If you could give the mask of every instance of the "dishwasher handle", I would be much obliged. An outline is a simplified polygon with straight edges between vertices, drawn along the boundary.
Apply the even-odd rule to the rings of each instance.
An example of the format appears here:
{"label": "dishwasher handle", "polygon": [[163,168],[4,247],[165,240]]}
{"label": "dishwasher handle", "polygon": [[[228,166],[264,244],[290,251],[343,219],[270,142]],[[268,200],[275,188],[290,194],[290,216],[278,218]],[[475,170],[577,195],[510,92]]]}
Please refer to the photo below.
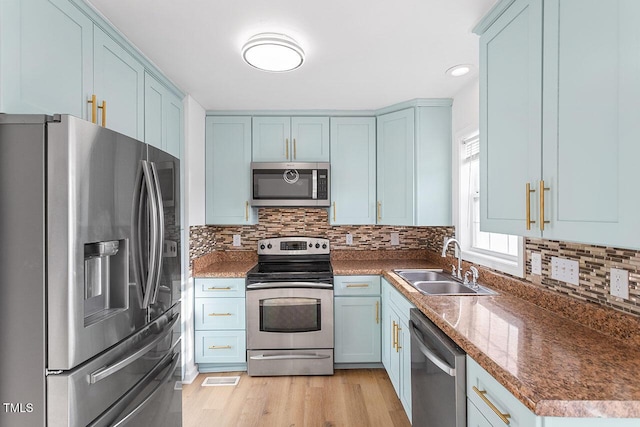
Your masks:
{"label": "dishwasher handle", "polygon": [[456,369],[451,367],[430,349],[423,341],[421,337],[422,333],[415,325],[412,321],[410,321],[411,335],[416,338],[416,342],[421,353],[426,357],[433,363],[441,370],[448,375],[452,377],[456,377]]}

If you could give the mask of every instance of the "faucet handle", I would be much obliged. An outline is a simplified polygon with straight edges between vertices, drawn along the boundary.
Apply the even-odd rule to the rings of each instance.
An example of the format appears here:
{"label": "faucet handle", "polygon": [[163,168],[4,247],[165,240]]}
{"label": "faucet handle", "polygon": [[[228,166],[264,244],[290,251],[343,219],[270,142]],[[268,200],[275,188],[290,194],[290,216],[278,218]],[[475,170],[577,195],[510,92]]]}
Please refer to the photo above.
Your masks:
{"label": "faucet handle", "polygon": [[453,264],[451,264],[452,272],[451,270],[451,275],[457,277],[457,267]]}
{"label": "faucet handle", "polygon": [[479,276],[479,272],[477,268],[474,266],[470,266],[470,270],[473,275],[473,282],[475,283],[477,280]]}

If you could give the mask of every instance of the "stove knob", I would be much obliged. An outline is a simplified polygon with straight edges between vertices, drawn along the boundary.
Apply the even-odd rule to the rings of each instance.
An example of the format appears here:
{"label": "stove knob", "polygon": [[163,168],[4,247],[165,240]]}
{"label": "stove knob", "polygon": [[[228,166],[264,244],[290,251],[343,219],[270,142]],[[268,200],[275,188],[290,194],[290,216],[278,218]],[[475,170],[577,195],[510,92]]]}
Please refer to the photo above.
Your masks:
{"label": "stove knob", "polygon": [[261,250],[264,250],[265,249],[265,245],[263,244],[261,244],[260,247]]}
{"label": "stove knob", "polygon": [[318,243],[317,244],[316,242],[315,247],[317,250],[320,246],[320,244]]}
{"label": "stove knob", "polygon": [[272,249],[272,247],[273,247],[271,243],[270,242],[267,246],[268,249]]}
{"label": "stove knob", "polygon": [[309,248],[312,248],[313,246],[313,244],[311,243],[309,243]]}
{"label": "stove knob", "polygon": [[324,243],[322,246],[323,249],[326,249],[327,247],[326,243],[325,245]]}

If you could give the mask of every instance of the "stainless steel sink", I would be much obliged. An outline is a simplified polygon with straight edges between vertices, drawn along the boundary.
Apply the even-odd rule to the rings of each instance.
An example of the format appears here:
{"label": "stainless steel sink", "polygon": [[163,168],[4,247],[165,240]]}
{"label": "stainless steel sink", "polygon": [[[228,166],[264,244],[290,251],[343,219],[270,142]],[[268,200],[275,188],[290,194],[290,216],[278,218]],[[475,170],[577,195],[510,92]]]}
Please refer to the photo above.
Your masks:
{"label": "stainless steel sink", "polygon": [[497,295],[497,292],[491,290],[478,284],[475,288],[471,285],[466,285],[457,280],[452,276],[441,271],[443,270],[429,269],[398,269],[393,271],[397,274],[418,291],[426,295]]}

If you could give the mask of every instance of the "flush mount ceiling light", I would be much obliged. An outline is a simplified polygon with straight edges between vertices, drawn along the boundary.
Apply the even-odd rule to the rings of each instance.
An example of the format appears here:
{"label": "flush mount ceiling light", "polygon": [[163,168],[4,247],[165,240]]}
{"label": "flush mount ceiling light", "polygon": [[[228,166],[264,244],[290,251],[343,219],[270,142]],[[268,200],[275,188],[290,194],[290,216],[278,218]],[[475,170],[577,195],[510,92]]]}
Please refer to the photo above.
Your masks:
{"label": "flush mount ceiling light", "polygon": [[460,77],[467,74],[471,71],[473,66],[469,64],[461,64],[452,67],[447,70],[446,69],[445,75],[446,74],[453,77]]}
{"label": "flush mount ceiling light", "polygon": [[279,72],[284,72],[293,70],[301,66],[304,61],[305,57],[303,49],[299,46],[295,40],[283,34],[273,33],[261,33],[255,35],[248,40],[242,48],[242,55],[244,60],[250,65],[256,68],[264,71]]}

